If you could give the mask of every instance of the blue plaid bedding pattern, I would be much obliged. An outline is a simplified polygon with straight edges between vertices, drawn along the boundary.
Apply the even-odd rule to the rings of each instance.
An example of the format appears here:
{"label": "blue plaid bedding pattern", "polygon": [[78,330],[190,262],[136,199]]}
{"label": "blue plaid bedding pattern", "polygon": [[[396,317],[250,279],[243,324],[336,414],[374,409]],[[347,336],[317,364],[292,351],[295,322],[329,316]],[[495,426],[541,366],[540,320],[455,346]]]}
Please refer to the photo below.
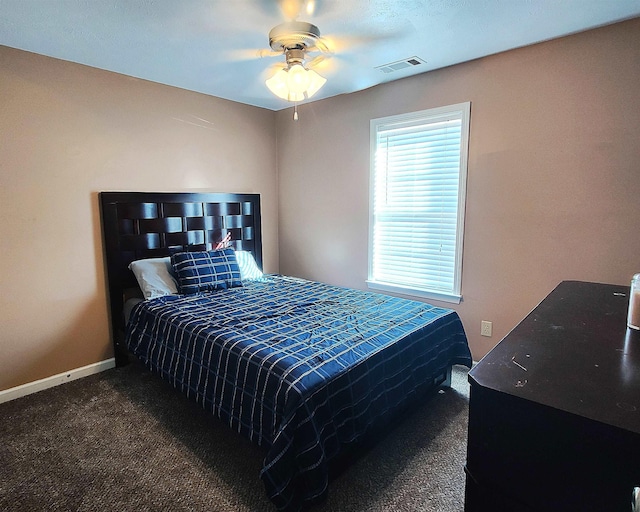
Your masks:
{"label": "blue plaid bedding pattern", "polygon": [[171,263],[178,277],[180,293],[187,294],[228,288],[242,285],[240,270],[236,260],[235,251],[231,248],[217,250],[194,252],[181,252],[171,255]]}
{"label": "blue plaid bedding pattern", "polygon": [[297,510],[325,495],[328,482],[328,462],[346,446],[359,440],[375,426],[384,425],[432,385],[433,377],[452,364],[471,365],[471,357],[460,318],[454,311],[414,301],[277,275],[266,275],[263,279],[246,282],[240,287],[188,295],[165,296],[140,303],[133,311],[126,332],[127,347],[147,366],[235,430],[267,449],[261,476],[270,499],[280,510]]}

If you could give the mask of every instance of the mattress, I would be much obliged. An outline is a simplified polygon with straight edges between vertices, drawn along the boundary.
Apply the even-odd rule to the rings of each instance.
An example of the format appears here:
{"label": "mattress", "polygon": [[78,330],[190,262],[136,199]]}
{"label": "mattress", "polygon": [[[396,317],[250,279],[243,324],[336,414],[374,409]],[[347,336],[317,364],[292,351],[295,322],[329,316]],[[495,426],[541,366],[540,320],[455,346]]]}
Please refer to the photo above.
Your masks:
{"label": "mattress", "polygon": [[270,499],[280,509],[294,510],[323,496],[328,485],[328,463],[341,451],[393,417],[423,395],[438,374],[452,364],[471,365],[471,357],[461,321],[454,311],[420,302],[278,275],[269,275],[259,280],[246,282],[240,287],[190,295],[172,295],[145,301],[133,307],[125,341],[130,351],[152,370],[244,436],[267,449],[261,476]]}

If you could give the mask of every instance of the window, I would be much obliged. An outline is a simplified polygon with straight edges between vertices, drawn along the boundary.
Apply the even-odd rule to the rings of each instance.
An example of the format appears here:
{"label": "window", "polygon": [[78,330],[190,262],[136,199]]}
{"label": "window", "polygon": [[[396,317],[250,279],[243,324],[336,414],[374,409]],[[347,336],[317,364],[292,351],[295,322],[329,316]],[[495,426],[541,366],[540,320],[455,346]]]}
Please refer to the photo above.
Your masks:
{"label": "window", "polygon": [[470,107],[470,102],[402,115],[371,120],[371,151],[369,266],[368,286],[372,288],[459,303],[461,298],[462,247],[466,182]]}

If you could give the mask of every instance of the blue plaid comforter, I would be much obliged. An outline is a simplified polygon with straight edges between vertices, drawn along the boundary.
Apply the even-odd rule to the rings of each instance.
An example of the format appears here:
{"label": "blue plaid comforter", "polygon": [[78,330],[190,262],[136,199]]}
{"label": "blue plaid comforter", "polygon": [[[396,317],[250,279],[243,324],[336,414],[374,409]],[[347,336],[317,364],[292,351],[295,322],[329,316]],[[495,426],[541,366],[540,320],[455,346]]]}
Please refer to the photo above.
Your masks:
{"label": "blue plaid comforter", "polygon": [[261,474],[268,495],[278,509],[294,510],[326,493],[328,479],[328,463],[344,447],[391,418],[430,386],[435,375],[451,364],[471,365],[471,357],[461,322],[456,312],[414,301],[271,274],[262,280],[246,282],[242,287],[190,295],[167,296],[142,302],[133,311],[127,328],[126,343],[132,353],[154,371],[240,433],[268,449]]}

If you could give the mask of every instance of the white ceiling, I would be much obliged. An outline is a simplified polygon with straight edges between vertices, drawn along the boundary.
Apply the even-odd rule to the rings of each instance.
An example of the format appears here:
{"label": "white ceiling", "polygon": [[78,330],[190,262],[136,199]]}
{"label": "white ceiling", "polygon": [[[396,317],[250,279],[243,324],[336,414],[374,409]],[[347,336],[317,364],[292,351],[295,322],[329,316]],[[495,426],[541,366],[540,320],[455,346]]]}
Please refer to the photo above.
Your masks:
{"label": "white ceiling", "polygon": [[[0,0],[0,44],[273,110],[289,107],[289,103],[272,95],[264,84],[275,63],[284,63],[284,56],[260,56],[260,50],[269,50],[268,35],[271,28],[287,19],[283,11],[293,8],[303,10],[298,20],[311,22],[318,26],[333,54],[314,69],[329,80],[313,100],[364,89],[380,83],[631,18],[640,16],[640,0],[315,0],[313,14],[304,12],[306,0]],[[415,56],[427,63],[386,74],[375,67]]]}

